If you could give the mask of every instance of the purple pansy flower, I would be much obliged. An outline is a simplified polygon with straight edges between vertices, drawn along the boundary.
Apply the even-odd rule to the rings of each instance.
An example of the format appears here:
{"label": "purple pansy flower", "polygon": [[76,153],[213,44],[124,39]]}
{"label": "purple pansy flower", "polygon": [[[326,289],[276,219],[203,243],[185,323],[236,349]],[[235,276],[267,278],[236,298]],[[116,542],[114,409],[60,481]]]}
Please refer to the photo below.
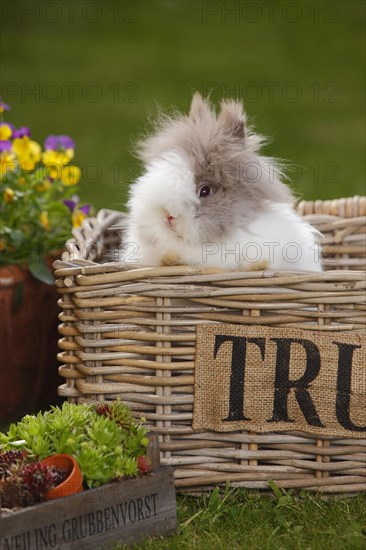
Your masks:
{"label": "purple pansy flower", "polygon": [[0,140],[0,152],[7,152],[11,150],[12,145],[10,141],[6,140]]}
{"label": "purple pansy flower", "polygon": [[24,136],[30,137],[31,133],[30,134],[30,129],[27,127],[22,127],[13,131],[13,138],[19,138],[26,137]]}
{"label": "purple pansy flower", "polygon": [[46,138],[45,143],[44,145],[46,150],[72,149],[76,148],[75,147],[75,142],[68,136],[63,135],[57,136],[55,135],[51,135]]}
{"label": "purple pansy flower", "polygon": [[73,200],[66,199],[62,201],[64,202],[63,203],[69,208],[72,213],[76,207],[77,203],[77,201]]}
{"label": "purple pansy flower", "polygon": [[79,198],[80,197],[74,196],[73,199],[67,199],[63,200],[63,203],[68,207],[71,212],[75,212],[74,211],[76,208],[84,214],[87,215],[89,214],[91,206],[88,204],[83,205],[79,207],[78,208]]}
{"label": "purple pansy flower", "polygon": [[1,101],[1,98],[0,100],[0,112],[4,111],[9,110],[11,109],[9,105]]}
{"label": "purple pansy flower", "polygon": [[79,211],[80,211],[86,215],[87,216],[89,214],[91,206],[88,204],[84,204],[86,205],[83,205],[79,207]]}

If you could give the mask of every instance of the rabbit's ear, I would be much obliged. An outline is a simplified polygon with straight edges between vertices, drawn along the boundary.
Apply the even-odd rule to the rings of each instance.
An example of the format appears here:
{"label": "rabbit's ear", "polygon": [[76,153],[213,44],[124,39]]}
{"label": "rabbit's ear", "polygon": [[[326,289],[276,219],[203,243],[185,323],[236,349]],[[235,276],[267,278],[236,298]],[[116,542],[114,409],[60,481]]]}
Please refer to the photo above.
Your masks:
{"label": "rabbit's ear", "polygon": [[200,93],[196,92],[193,96],[190,108],[189,117],[191,119],[195,122],[198,122],[203,120],[212,119],[212,111],[208,100],[204,100]]}
{"label": "rabbit's ear", "polygon": [[233,100],[224,100],[220,102],[221,110],[218,116],[218,125],[226,132],[236,138],[245,138],[245,132],[244,128],[245,124],[245,115],[243,106],[241,102]]}

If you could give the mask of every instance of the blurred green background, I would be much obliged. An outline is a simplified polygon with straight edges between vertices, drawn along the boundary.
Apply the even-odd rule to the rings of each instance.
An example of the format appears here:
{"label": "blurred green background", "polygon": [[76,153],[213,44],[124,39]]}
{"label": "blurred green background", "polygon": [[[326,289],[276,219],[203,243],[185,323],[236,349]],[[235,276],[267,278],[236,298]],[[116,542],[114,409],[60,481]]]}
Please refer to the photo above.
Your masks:
{"label": "blurred green background", "polygon": [[365,2],[356,0],[275,2],[262,1],[218,2],[173,0],[165,1],[23,1],[3,0],[2,5],[2,58],[1,95],[12,108],[5,118],[17,126],[26,125],[31,128],[33,138],[42,143],[47,134],[68,134],[77,142],[76,159],[82,169],[82,199],[97,206],[123,210],[129,184],[142,169],[131,154],[131,144],[146,128],[147,121],[158,105],[164,108],[175,106],[186,111],[194,91],[209,92],[216,103],[222,96],[243,98],[249,118],[259,132],[272,138],[266,153],[291,161],[294,166],[289,173],[297,194],[307,199],[326,199],[365,193],[365,59],[364,40]]}

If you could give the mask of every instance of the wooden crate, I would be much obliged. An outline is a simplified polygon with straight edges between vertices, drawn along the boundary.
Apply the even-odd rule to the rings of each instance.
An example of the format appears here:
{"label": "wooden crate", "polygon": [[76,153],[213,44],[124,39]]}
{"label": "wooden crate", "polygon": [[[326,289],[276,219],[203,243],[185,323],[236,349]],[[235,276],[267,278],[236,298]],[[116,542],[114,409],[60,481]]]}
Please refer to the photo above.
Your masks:
{"label": "wooden crate", "polygon": [[124,216],[118,212],[103,210],[94,218],[85,220],[81,228],[76,230],[61,261],[56,263],[56,282],[60,296],[60,373],[65,379],[58,392],[73,402],[106,401],[119,397],[131,407],[136,417],[146,417],[151,430],[160,435],[161,463],[175,467],[175,483],[179,490],[193,492],[230,481],[231,485],[259,489],[268,489],[268,480],[273,478],[279,486],[334,493],[351,493],[365,490],[365,439],[310,435],[302,432],[260,433],[237,431],[230,433],[207,432],[195,433],[191,426],[194,398],[196,327],[204,323],[227,323],[245,326],[268,326],[357,335],[366,333],[365,307],[366,221],[366,197],[354,197],[348,199],[299,203],[298,212],[323,233],[324,272],[224,272],[189,266],[146,267],[132,266],[127,269],[112,258],[118,248]]}
{"label": "wooden crate", "polygon": [[139,541],[147,537],[165,535],[174,532],[177,526],[173,469],[169,467],[161,467],[156,471],[137,478],[112,483],[67,497],[62,498],[12,512],[2,513],[0,520],[0,550],[36,550],[55,549],[70,550],[93,549],[109,543],[108,547],[117,542],[125,543]]}

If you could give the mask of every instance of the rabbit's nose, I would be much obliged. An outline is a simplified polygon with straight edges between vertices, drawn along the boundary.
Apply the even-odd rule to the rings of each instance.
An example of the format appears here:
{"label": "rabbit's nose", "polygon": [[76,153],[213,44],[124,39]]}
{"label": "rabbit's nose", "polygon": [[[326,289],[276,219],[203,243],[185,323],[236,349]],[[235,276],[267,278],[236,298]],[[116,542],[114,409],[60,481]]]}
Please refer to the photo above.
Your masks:
{"label": "rabbit's nose", "polygon": [[171,229],[175,229],[174,225],[175,219],[173,216],[169,215],[166,216],[167,222],[168,224]]}
{"label": "rabbit's nose", "polygon": [[172,230],[174,227],[175,217],[170,214],[169,212],[165,211],[165,216],[167,223]]}
{"label": "rabbit's nose", "polygon": [[175,218],[170,212],[168,209],[164,208],[162,211],[163,214],[167,220],[168,221],[170,222],[174,220]]}

